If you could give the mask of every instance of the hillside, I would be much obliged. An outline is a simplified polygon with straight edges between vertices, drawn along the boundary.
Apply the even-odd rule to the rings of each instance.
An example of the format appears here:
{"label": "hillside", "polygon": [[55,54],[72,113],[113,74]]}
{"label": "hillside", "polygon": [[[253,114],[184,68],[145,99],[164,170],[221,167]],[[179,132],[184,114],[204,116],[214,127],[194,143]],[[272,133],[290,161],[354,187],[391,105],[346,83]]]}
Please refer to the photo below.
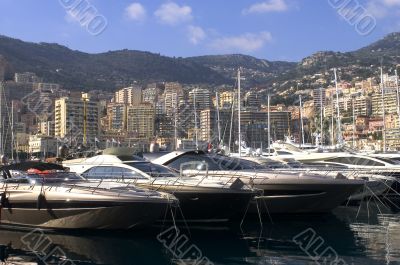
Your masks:
{"label": "hillside", "polygon": [[112,90],[119,86],[127,85],[135,81],[143,82],[160,81],[178,81],[184,83],[198,83],[221,84],[231,81],[209,68],[199,64],[178,58],[172,58],[153,53],[137,51],[125,50],[94,54],[90,54],[72,50],[58,44],[42,43],[31,43],[2,36],[0,38],[0,53],[9,63],[15,72],[23,72],[28,71],[36,73],[47,81],[61,83],[66,87],[72,89],[91,89],[95,88]]}
{"label": "hillside", "polygon": [[231,79],[235,77],[235,72],[240,66],[245,77],[244,84],[253,85],[262,85],[266,83],[269,83],[275,79],[279,75],[287,71],[292,70],[296,67],[297,64],[292,62],[270,61],[260,59],[250,56],[238,54],[234,54],[230,55],[218,55],[208,56],[190,57],[184,60],[194,62],[208,67],[212,69],[226,77]]}
{"label": "hillside", "polygon": [[245,89],[255,86],[272,87],[273,91],[282,95],[291,95],[298,83],[300,89],[327,86],[332,82],[332,67],[339,68],[339,79],[349,81],[378,75],[379,67],[382,59],[385,71],[392,69],[395,65],[400,64],[400,33],[392,33],[372,44],[355,51],[347,52],[322,51],[305,58],[297,63],[293,62],[271,61],[240,54],[224,55],[213,55],[183,58],[170,57],[148,52],[129,50],[110,51],[105,53],[91,54],[73,50],[58,44],[26,42],[0,35],[0,64],[7,64],[6,77],[11,78],[13,72],[31,71],[36,73],[48,82],[56,82],[62,84],[65,88],[79,90],[101,89],[110,90],[129,84],[135,81],[142,83],[157,81],[176,81],[189,84],[207,84],[211,85],[228,84],[233,84],[237,68],[242,66],[244,78],[243,85]]}

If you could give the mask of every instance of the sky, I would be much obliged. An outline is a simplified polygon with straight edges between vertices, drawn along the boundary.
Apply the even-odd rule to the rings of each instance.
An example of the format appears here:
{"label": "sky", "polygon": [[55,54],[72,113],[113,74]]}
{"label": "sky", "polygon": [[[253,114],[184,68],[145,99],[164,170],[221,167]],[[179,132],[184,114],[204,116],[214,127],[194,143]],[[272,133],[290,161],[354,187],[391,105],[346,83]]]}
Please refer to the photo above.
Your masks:
{"label": "sky", "polygon": [[241,53],[269,60],[299,61],[317,51],[327,50],[340,51],[351,51],[367,45],[383,37],[391,32],[400,31],[400,0],[176,0],[141,0],[136,1],[122,0],[0,0],[0,34],[26,41],[58,43],[72,49],[93,53],[124,49],[148,51],[169,56],[184,57],[215,54]]}

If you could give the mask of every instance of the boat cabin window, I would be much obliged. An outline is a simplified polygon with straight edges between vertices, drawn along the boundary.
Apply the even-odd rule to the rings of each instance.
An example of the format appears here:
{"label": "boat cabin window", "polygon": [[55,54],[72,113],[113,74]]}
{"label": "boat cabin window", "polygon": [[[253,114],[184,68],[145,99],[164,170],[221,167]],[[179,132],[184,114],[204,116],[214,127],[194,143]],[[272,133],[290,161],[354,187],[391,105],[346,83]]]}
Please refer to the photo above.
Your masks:
{"label": "boat cabin window", "polygon": [[393,163],[398,164],[400,164],[400,157],[391,157],[390,159]]}
{"label": "boat cabin window", "polygon": [[292,155],[292,153],[285,151],[277,151],[275,152],[279,155]]}
{"label": "boat cabin window", "polygon": [[347,166],[342,164],[338,164],[329,162],[330,163],[320,162],[305,162],[303,164],[309,167],[325,168],[328,169],[336,168],[341,169],[346,169],[349,167]]}
{"label": "boat cabin window", "polygon": [[287,162],[287,166],[291,168],[304,168],[304,165],[302,163],[295,161],[289,161],[291,162]]}
{"label": "boat cabin window", "polygon": [[400,164],[398,160],[396,161],[395,159],[391,158],[386,158],[378,157],[380,158],[376,158],[378,159],[389,164],[394,165],[398,165]]}
{"label": "boat cabin window", "polygon": [[[184,163],[192,162],[192,164],[195,165],[193,162],[206,163],[208,164],[208,169],[211,170],[221,170],[221,167],[218,165],[217,160],[210,159],[208,156],[193,155],[189,154],[191,155],[184,155],[178,158],[171,162],[166,165],[176,170],[180,170],[180,165]],[[194,168],[187,168],[185,169],[202,170],[195,166]]]}
{"label": "boat cabin window", "polygon": [[84,177],[88,179],[105,179],[109,178],[122,179],[120,178],[129,179],[145,179],[147,178],[138,173],[128,168],[113,166],[97,166],[90,169],[83,174]]}
{"label": "boat cabin window", "polygon": [[331,162],[333,162],[345,164],[350,165],[369,166],[385,166],[385,164],[379,162],[374,160],[360,157],[336,157],[338,158],[333,158],[326,161]]}
{"label": "boat cabin window", "polygon": [[257,162],[262,165],[266,167],[267,168],[271,169],[284,168],[288,168],[288,166],[282,162],[273,160],[271,159],[257,159]]}
{"label": "boat cabin window", "polygon": [[256,162],[251,161],[244,159],[230,157],[218,156],[212,156],[213,158],[217,160],[219,164],[225,167],[224,169],[229,170],[246,170],[261,169],[265,169],[266,167]]}

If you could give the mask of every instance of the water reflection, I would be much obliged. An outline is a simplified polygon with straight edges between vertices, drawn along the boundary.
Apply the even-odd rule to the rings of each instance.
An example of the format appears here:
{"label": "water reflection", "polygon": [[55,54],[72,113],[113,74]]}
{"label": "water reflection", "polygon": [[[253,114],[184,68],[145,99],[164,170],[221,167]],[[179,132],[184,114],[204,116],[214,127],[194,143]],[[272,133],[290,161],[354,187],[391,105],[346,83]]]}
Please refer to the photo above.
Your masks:
{"label": "water reflection", "polygon": [[[368,210],[357,207],[343,207],[330,214],[319,216],[298,216],[274,217],[272,221],[264,221],[262,230],[257,219],[253,220],[247,219],[240,230],[238,222],[229,226],[208,226],[190,227],[190,232],[181,226],[179,231],[188,236],[188,244],[195,245],[213,264],[315,264],[311,258],[292,240],[295,236],[310,228],[324,241],[324,247],[331,247],[348,264],[400,264],[400,215],[369,205]],[[180,260],[175,257],[157,239],[157,235],[168,227],[163,226],[139,231],[123,232],[111,232],[57,233],[46,231],[45,235],[51,240],[51,249],[58,247],[64,251],[66,257],[55,256],[50,259],[55,265],[68,259],[78,264],[179,264]],[[0,260],[9,262],[18,260],[27,264],[43,264],[42,260],[47,253],[36,253],[20,240],[30,231],[16,231],[0,229]]]}

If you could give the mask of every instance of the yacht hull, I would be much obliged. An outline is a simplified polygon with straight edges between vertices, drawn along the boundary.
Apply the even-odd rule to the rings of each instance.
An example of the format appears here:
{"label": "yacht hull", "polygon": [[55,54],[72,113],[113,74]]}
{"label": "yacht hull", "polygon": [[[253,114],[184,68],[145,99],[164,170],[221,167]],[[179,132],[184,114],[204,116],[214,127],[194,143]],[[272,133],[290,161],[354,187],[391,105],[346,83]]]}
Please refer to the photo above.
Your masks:
{"label": "yacht hull", "polygon": [[[275,180],[265,180],[260,183],[255,182],[254,187],[264,190],[264,195],[257,198],[258,208],[261,212],[272,214],[290,214],[313,213],[322,213],[329,212],[343,203],[353,194],[361,190],[364,185],[357,181],[352,184],[347,181],[336,180],[328,181],[316,181],[312,180],[299,182],[287,180],[283,180],[279,181]],[[250,209],[251,212],[256,212],[257,208],[255,202]]]}
{"label": "yacht hull", "polygon": [[14,205],[9,208],[1,208],[0,224],[24,226],[52,229],[108,229],[112,230],[117,229],[130,229],[138,226],[152,223],[162,216],[167,210],[168,204],[164,203],[153,203],[138,202],[115,205],[93,206],[93,203],[89,202],[85,205],[78,207],[58,208],[53,208],[50,201],[49,207],[40,210],[35,207],[24,208]]}
{"label": "yacht hull", "polygon": [[[177,221],[196,222],[224,222],[233,219],[243,217],[249,205],[253,199],[260,192],[258,191],[243,190],[239,191],[228,189],[219,189],[185,186],[162,186],[155,189],[165,192],[172,193],[179,201],[180,210],[176,208],[176,213],[174,217]],[[171,220],[172,215],[167,215],[167,219]],[[145,188],[151,188],[149,185]],[[152,188],[156,188],[153,185]]]}

